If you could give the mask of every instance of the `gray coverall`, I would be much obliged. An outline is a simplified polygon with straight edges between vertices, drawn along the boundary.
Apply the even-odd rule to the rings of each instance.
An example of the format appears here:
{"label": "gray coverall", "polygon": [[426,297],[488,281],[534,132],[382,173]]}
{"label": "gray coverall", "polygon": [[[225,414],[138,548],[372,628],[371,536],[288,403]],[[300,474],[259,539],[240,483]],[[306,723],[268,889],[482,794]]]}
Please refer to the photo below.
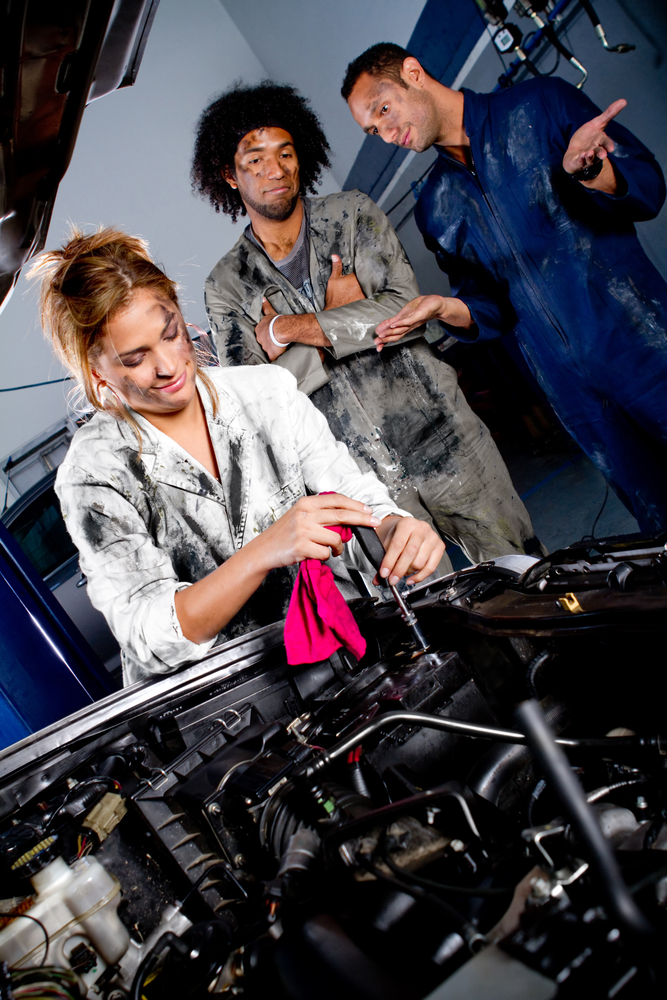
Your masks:
{"label": "gray coverall", "polygon": [[[288,282],[267,256],[245,234],[217,264],[205,282],[205,303],[221,365],[250,365],[270,362],[253,332],[262,318],[263,296],[280,315],[316,312],[319,324],[331,344],[323,362],[317,347],[293,343],[274,363],[295,374],[299,387],[325,416],[335,437],[345,442],[363,470],[372,470],[388,489],[397,505],[436,526],[441,535],[458,543],[473,563],[524,550],[534,554],[538,547],[526,509],[516,493],[506,467],[485,425],[471,410],[457,384],[455,370],[435,357],[419,330],[395,346],[376,352],[373,337],[376,326],[420,293],[413,270],[388,219],[369,197],[357,190],[308,199],[310,227],[310,276],[316,308]],[[325,312],[325,295],[334,253],[341,257],[344,274],[354,272],[366,298]],[[446,555],[439,569],[444,573],[452,570]]]}

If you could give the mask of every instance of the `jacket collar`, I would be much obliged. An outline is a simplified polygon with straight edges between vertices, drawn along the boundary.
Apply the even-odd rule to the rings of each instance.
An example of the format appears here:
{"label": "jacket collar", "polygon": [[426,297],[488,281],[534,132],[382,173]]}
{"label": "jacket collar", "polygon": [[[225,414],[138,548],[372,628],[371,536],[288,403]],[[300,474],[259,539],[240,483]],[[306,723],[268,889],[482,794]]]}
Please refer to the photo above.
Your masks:
{"label": "jacket collar", "polygon": [[[213,407],[208,391],[198,378],[197,383],[217,460],[221,478],[220,483],[183,448],[139,413],[131,409],[132,415],[139,425],[142,436],[141,460],[147,472],[153,480],[215,501],[229,507],[226,487],[229,471],[234,464],[230,459],[230,449],[234,450],[231,442],[239,443],[246,432],[239,421],[240,404],[222,388],[216,386],[219,406],[217,416],[213,417]],[[232,492],[238,496],[238,490],[234,483]]]}
{"label": "jacket collar", "polygon": [[[471,139],[482,129],[488,113],[488,95],[476,93],[466,88],[460,88],[464,96],[464,103],[463,122],[466,135]],[[450,161],[454,159],[446,153],[443,147],[435,146],[440,158]]]}

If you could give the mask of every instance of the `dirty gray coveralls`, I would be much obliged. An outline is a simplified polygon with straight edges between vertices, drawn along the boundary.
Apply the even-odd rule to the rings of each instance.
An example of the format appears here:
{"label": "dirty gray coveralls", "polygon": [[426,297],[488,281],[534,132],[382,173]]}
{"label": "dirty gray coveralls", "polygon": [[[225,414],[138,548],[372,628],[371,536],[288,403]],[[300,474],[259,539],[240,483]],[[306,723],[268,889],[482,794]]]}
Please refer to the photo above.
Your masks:
{"label": "dirty gray coveralls", "polygon": [[[434,357],[423,337],[423,328],[406,337],[401,344],[376,352],[373,338],[375,327],[420,294],[413,270],[387,217],[365,194],[353,190],[305,200],[309,220],[311,284],[314,304],[294,287],[255,242],[244,233],[230,252],[218,262],[205,283],[205,303],[221,365],[267,364],[269,359],[256,340],[254,327],[261,321],[263,296],[279,314],[317,313],[318,322],[330,343],[323,362],[318,347],[293,343],[273,364],[286,368],[296,376],[299,387],[325,416],[335,437],[345,442],[363,470],[372,470],[386,486],[397,505],[437,527],[441,534],[459,544],[473,563],[522,551],[535,552],[538,546],[526,509],[516,493],[506,467],[485,425],[471,410],[459,388],[453,368]],[[355,273],[366,299],[324,312],[326,289],[334,253],[341,257],[344,274]],[[447,555],[439,567],[443,574],[452,571]]]}

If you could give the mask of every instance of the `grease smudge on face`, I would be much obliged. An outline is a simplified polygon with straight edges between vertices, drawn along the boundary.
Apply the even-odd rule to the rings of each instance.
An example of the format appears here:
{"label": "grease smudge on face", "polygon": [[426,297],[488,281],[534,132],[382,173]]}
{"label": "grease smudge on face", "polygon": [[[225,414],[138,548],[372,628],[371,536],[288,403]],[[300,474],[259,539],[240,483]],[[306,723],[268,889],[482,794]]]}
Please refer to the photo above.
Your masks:
{"label": "grease smudge on face", "polygon": [[196,393],[196,360],[195,351],[180,311],[174,302],[150,289],[138,289],[128,307],[113,317],[108,324],[102,350],[95,359],[93,370],[135,410],[143,415],[175,413],[182,410],[192,403]]}

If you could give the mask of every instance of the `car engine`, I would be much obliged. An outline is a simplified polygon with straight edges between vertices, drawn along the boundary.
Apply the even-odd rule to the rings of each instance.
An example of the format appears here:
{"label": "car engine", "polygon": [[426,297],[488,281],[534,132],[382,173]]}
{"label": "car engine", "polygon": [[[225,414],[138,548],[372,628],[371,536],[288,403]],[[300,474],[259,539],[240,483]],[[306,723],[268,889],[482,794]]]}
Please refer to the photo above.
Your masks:
{"label": "car engine", "polygon": [[327,661],[300,667],[286,665],[281,622],[214,649],[201,663],[110,697],[0,753],[0,997],[194,998],[218,994],[279,1000],[447,1000],[663,997],[667,983],[663,948],[667,917],[667,812],[662,682],[667,614],[667,556],[664,539],[625,538],[586,540],[541,560],[509,557],[471,567],[403,595],[425,641],[418,644],[394,600],[361,599],[352,606],[368,646],[360,663],[341,650]]}

